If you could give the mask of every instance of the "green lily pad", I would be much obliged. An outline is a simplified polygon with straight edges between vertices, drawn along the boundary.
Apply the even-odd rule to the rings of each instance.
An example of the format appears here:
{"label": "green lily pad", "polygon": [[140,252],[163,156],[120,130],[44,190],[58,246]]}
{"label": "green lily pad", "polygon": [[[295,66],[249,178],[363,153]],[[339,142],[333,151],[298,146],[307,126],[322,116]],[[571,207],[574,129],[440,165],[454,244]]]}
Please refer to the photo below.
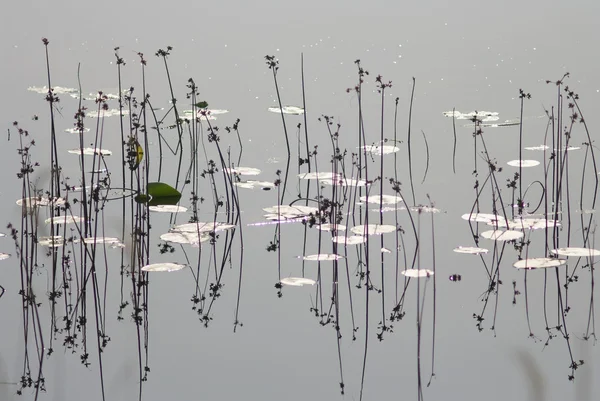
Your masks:
{"label": "green lily pad", "polygon": [[208,107],[208,103],[206,101],[202,101],[200,102],[195,104],[195,106],[199,108],[204,109]]}
{"label": "green lily pad", "polygon": [[[152,183],[148,183],[147,188],[147,192],[145,201],[149,201],[149,206],[166,205],[174,205],[178,203],[181,197],[181,193],[179,191],[167,184],[159,182],[154,182]],[[149,199],[147,199],[149,195]]]}

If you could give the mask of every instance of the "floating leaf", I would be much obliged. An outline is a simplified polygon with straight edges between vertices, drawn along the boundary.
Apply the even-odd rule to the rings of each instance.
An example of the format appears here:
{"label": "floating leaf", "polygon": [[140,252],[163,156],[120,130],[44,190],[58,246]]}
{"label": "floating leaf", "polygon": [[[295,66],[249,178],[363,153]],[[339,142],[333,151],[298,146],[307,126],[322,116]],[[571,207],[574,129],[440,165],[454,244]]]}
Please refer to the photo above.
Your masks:
{"label": "floating leaf", "polygon": [[[26,208],[31,208],[39,206],[48,206],[52,203],[48,197],[33,197],[16,200],[16,204],[19,206],[23,206],[24,203]],[[54,198],[54,206],[61,206],[65,205],[66,201],[62,198]]]}
{"label": "floating leaf", "polygon": [[328,223],[323,223],[325,224],[315,224],[315,227],[323,231],[333,231],[334,229],[337,231],[344,231],[346,230],[346,226],[341,224],[336,224],[336,225]]}
{"label": "floating leaf", "polygon": [[303,257],[304,260],[309,261],[333,261],[338,260],[344,258],[344,256],[335,254],[317,254],[313,255],[308,255]]}
{"label": "floating leaf", "polygon": [[182,213],[187,211],[187,208],[183,207],[184,206],[172,205],[157,205],[155,206],[149,206],[149,210],[154,212],[173,213]]}
{"label": "floating leaf", "polygon": [[465,220],[484,223],[497,222],[504,222],[506,219],[502,216],[493,214],[479,213],[473,213],[469,214],[465,214],[460,217]]}
{"label": "floating leaf", "polygon": [[47,224],[66,224],[79,223],[84,221],[84,218],[77,216],[54,216],[56,217],[46,219],[45,222]]}
{"label": "floating leaf", "polygon": [[362,147],[362,149],[369,153],[380,156],[397,152],[401,149],[395,146],[385,145],[366,145]]}
{"label": "floating leaf", "polygon": [[522,168],[528,167],[532,167],[536,166],[540,164],[540,162],[535,160],[513,160],[506,163],[510,166],[517,167],[524,167]]}
{"label": "floating leaf", "polygon": [[557,255],[569,257],[571,256],[576,257],[585,257],[600,256],[600,250],[586,248],[570,247],[561,248],[552,250],[550,252]]}
{"label": "floating leaf", "polygon": [[210,235],[207,233],[187,232],[173,231],[161,235],[160,239],[167,242],[182,244],[190,244],[194,246],[199,246],[200,243],[208,241],[210,239]]}
{"label": "floating leaf", "polygon": [[549,146],[545,145],[541,145],[537,146],[531,147],[527,147],[523,148],[526,150],[537,151],[543,151],[549,149]]}
{"label": "floating leaf", "polygon": [[272,107],[268,108],[268,111],[276,113],[290,114],[293,115],[299,115],[304,113],[304,109],[294,106],[285,106],[281,109],[276,107]]}
{"label": "floating leaf", "polygon": [[38,238],[37,242],[40,246],[55,247],[59,247],[64,245],[64,238],[61,236],[44,236]]}
{"label": "floating leaf", "polygon": [[108,156],[112,155],[112,151],[104,149],[97,148],[93,148],[87,147],[89,148],[78,149],[74,149],[68,150],[68,153],[80,155],[82,154],[85,155],[97,155]]}
{"label": "floating leaf", "polygon": [[259,175],[262,171],[256,168],[246,167],[238,167],[240,166],[233,168],[226,168],[225,171],[232,174],[234,173],[240,175]]}
{"label": "floating leaf", "polygon": [[361,196],[359,201],[377,204],[396,204],[402,201],[403,200],[400,196],[394,195],[381,195],[381,198],[378,194],[374,196]]}
{"label": "floating leaf", "polygon": [[167,184],[159,182],[153,182],[147,184],[147,195],[151,196],[150,202],[150,206],[165,205],[174,205],[178,203],[181,197],[181,193],[174,188]]}
{"label": "floating leaf", "polygon": [[364,243],[367,241],[366,237],[361,235],[354,235],[350,236],[333,236],[332,241],[336,243],[340,243],[346,245],[356,245]]}
{"label": "floating leaf", "polygon": [[562,259],[548,258],[540,257],[542,258],[530,258],[517,261],[512,265],[516,268],[523,269],[536,269],[556,267],[566,264],[566,260]]}
{"label": "floating leaf", "polygon": [[416,278],[425,277],[429,277],[433,275],[435,273],[431,270],[425,269],[407,269],[401,272],[401,273],[407,277]]}
{"label": "floating leaf", "polygon": [[472,254],[480,254],[484,253],[484,254],[488,252],[488,250],[484,248],[472,247],[466,247],[460,246],[456,248],[455,247],[453,251],[457,253]]}
{"label": "floating leaf", "polygon": [[170,272],[180,270],[186,267],[186,265],[173,263],[157,263],[155,264],[150,264],[142,267],[141,269],[142,271],[151,272]]}
{"label": "floating leaf", "polygon": [[499,230],[493,230],[489,231],[481,232],[480,236],[487,239],[498,241],[510,241],[522,238],[524,235],[522,232],[509,230],[505,231]]}
{"label": "floating leaf", "polygon": [[386,225],[371,224],[367,225],[353,227],[350,231],[354,234],[359,235],[365,235],[363,234],[372,235],[379,235],[387,233],[391,233],[396,231],[396,227],[392,225]]}
{"label": "floating leaf", "polygon": [[294,277],[289,277],[281,279],[280,283],[284,285],[293,286],[313,285],[317,282],[316,281],[311,279]]}

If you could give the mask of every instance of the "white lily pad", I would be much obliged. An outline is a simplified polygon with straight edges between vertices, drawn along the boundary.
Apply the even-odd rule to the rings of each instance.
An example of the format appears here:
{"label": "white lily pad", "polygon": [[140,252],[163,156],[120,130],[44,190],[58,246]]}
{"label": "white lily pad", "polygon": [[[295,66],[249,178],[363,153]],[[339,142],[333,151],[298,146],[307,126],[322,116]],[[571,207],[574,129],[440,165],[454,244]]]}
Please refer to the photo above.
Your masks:
{"label": "white lily pad", "polygon": [[369,153],[380,156],[397,152],[401,149],[395,146],[385,145],[366,145],[362,147],[362,149]]}
{"label": "white lily pad", "polygon": [[305,278],[292,277],[289,277],[281,279],[280,283],[284,285],[291,286],[293,286],[314,285],[317,281],[311,279]]}
{"label": "white lily pad", "polygon": [[186,265],[174,263],[157,263],[153,264],[150,264],[142,267],[141,269],[142,271],[151,272],[168,272],[177,271],[182,269],[186,267]]}
{"label": "white lily pad", "polygon": [[457,253],[470,254],[486,254],[488,251],[488,249],[476,247],[466,247],[461,246],[457,247],[452,250]]}
{"label": "white lily pad", "polygon": [[566,264],[566,259],[547,258],[541,257],[539,258],[530,258],[517,261],[512,265],[516,268],[521,269],[538,269],[556,267]]}
{"label": "white lily pad", "polygon": [[338,243],[346,245],[356,245],[361,244],[366,242],[367,240],[365,236],[359,235],[346,236],[342,235],[343,236],[336,236],[332,237],[332,241]]}
{"label": "white lily pad", "polygon": [[182,213],[187,211],[187,208],[183,207],[184,206],[172,205],[157,205],[155,206],[149,206],[149,210],[154,212],[171,213]]}
{"label": "white lily pad", "polygon": [[370,224],[368,225],[358,226],[354,227],[350,230],[353,234],[360,235],[379,235],[387,233],[391,233],[396,231],[396,227],[392,225],[386,225]]}
{"label": "white lily pad", "polygon": [[396,195],[384,195],[386,194],[379,196],[380,195],[369,196],[367,199],[367,196],[362,196],[360,197],[360,201],[365,202],[382,205],[385,204],[396,204],[402,201],[403,200],[400,196]]}
{"label": "white lily pad", "polygon": [[293,106],[283,106],[281,109],[277,107],[272,107],[268,108],[268,111],[276,113],[281,113],[285,114],[298,115],[304,114],[304,109],[299,107]]}
{"label": "white lily pad", "polygon": [[541,163],[540,162],[535,160],[513,160],[506,163],[510,166],[517,167],[524,167],[522,168],[529,167],[533,167],[537,166]]}
{"label": "white lily pad", "polygon": [[308,255],[303,257],[304,260],[309,261],[333,261],[338,260],[344,258],[342,255],[332,254],[317,254],[313,255]]}
{"label": "white lily pad", "polygon": [[49,218],[45,220],[45,224],[67,224],[80,223],[84,221],[84,218],[77,216],[72,216],[66,215],[68,216],[56,216],[52,218]]}
{"label": "white lily pad", "polygon": [[431,270],[425,269],[407,269],[401,272],[401,273],[407,277],[416,278],[425,277],[429,277],[433,275],[435,273]]}
{"label": "white lily pad", "polygon": [[522,238],[524,235],[522,232],[510,230],[502,231],[504,230],[492,230],[486,231],[481,233],[480,236],[487,239],[498,241],[510,241]]}
{"label": "white lily pad", "polygon": [[585,257],[600,256],[600,250],[592,249],[588,248],[570,247],[561,248],[552,250],[550,252],[557,255],[569,257]]}
{"label": "white lily pad", "polygon": [[73,154],[81,155],[83,152],[83,155],[99,155],[108,156],[112,155],[112,151],[104,149],[97,148],[93,148],[87,147],[89,148],[79,149],[74,149],[68,150],[68,153]]}
{"label": "white lily pad", "polygon": [[225,171],[231,174],[246,175],[259,175],[261,172],[261,170],[256,168],[248,167],[243,167],[237,166],[239,167],[231,168],[226,168]]}

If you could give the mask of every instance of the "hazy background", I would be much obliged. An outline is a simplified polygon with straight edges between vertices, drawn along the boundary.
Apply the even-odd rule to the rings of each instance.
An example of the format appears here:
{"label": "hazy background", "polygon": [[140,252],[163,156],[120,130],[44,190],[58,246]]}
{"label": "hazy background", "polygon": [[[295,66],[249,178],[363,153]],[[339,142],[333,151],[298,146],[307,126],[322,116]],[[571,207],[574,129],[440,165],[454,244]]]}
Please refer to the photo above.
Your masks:
{"label": "hazy background", "polygon": [[[556,86],[544,83],[572,73],[567,83],[578,93],[593,138],[597,138],[600,79],[598,75],[597,26],[600,5],[595,1],[554,2],[394,2],[306,1],[299,3],[266,1],[180,2],[106,1],[102,3],[22,1],[7,6],[0,28],[1,79],[0,113],[5,130],[16,120],[36,138],[35,159],[48,166],[48,108],[42,96],[26,89],[46,84],[43,37],[48,37],[53,85],[76,88],[78,63],[84,93],[117,88],[114,47],[125,60],[124,86],[141,87],[138,51],[147,58],[147,89],[155,106],[168,108],[168,88],[162,61],[153,55],[159,48],[174,47],[169,61],[177,98],[184,102],[186,81],[192,76],[210,107],[231,111],[216,121],[221,128],[240,118],[246,165],[263,169],[261,179],[272,180],[285,163],[267,163],[269,158],[286,156],[280,117],[265,110],[277,102],[271,75],[262,58],[273,54],[280,60],[279,80],[283,104],[301,105],[300,54],[304,52],[308,121],[312,140],[327,146],[328,134],[317,118],[325,113],[341,123],[341,136],[355,138],[357,95],[345,91],[356,84],[356,58],[371,74],[365,84],[365,119],[367,134],[374,141],[378,139],[378,99],[373,80],[379,74],[394,82],[387,99],[387,137],[392,137],[393,101],[399,96],[399,135],[405,138],[412,77],[416,78],[412,132],[427,134],[432,158],[427,183],[416,186],[417,203],[427,203],[427,193],[445,213],[436,217],[436,243],[438,267],[436,377],[424,397],[434,400],[594,400],[600,393],[600,384],[593,382],[600,357],[597,347],[577,339],[586,330],[590,275],[581,273],[581,281],[571,293],[570,329],[575,360],[585,359],[574,384],[567,380],[570,360],[564,340],[556,337],[545,350],[541,278],[530,281],[530,314],[534,332],[542,341],[528,339],[523,296],[512,306],[512,279],[522,288],[522,272],[515,271],[506,260],[495,331],[477,332],[472,314],[481,312],[479,297],[487,288],[486,272],[476,258],[451,252],[458,245],[472,245],[470,231],[460,215],[469,212],[472,202],[472,151],[469,130],[458,123],[457,175],[451,173],[452,122],[441,112],[483,110],[499,112],[501,121],[519,116],[519,88],[533,95],[526,103],[524,126],[527,147],[542,144],[545,127],[544,110],[555,104]],[[210,328],[204,328],[190,309],[194,283],[188,271],[152,276],[150,296],[150,374],[144,390],[144,400],[247,399],[276,400],[339,399],[339,373],[334,329],[321,327],[309,311],[314,290],[286,287],[283,299],[276,298],[277,256],[263,250],[272,238],[273,228],[244,227],[246,249],[240,320],[245,324],[233,335],[237,269],[226,272],[224,292],[215,307]],[[375,337],[379,306],[373,306],[364,399],[416,399],[416,339],[414,291],[409,293],[405,317],[381,343]],[[137,348],[134,325],[128,320],[116,323],[119,293],[117,264],[109,288],[109,346],[104,355],[107,400],[133,400],[137,393]],[[14,255],[0,264],[0,282],[7,290],[0,302],[0,382],[17,382],[21,372],[22,344],[18,262],[11,239],[2,238],[0,250]],[[53,356],[44,364],[48,391],[42,400],[100,400],[97,364],[85,369],[77,356],[63,352],[58,339]],[[19,222],[16,132],[1,141],[0,223]],[[342,347],[347,399],[358,400],[364,336],[364,300],[356,298],[354,307],[360,329],[356,343],[349,338],[347,301],[341,318],[345,329]],[[488,130],[487,143],[499,163],[518,158],[518,127]],[[300,274],[301,228],[284,226],[282,242],[283,276]],[[278,203],[273,192],[241,192],[244,223],[259,221],[262,208]],[[77,102],[62,95],[57,126],[66,150],[77,146],[76,137],[62,131],[72,126]],[[116,151],[119,145],[117,120],[106,120],[105,147]],[[420,182],[424,168],[421,138],[414,147],[416,184]],[[18,399],[14,385],[0,383],[0,401]],[[155,216],[156,237],[168,228],[168,216]],[[430,340],[424,344],[424,381],[429,377]],[[430,336],[431,314],[425,316],[424,338]],[[460,284],[447,281],[448,274],[463,274]],[[76,175],[77,160],[61,159]],[[40,274],[38,293],[45,293],[45,276]],[[287,118],[290,133],[300,118]],[[114,215],[114,232],[105,235],[118,235],[120,223]],[[49,175],[39,168],[41,186]],[[155,254],[153,261],[168,261],[168,257]],[[288,201],[297,192],[292,180]],[[406,167],[404,145],[399,160]],[[31,399],[33,393],[26,391],[22,399]],[[537,171],[525,179],[540,178]]]}

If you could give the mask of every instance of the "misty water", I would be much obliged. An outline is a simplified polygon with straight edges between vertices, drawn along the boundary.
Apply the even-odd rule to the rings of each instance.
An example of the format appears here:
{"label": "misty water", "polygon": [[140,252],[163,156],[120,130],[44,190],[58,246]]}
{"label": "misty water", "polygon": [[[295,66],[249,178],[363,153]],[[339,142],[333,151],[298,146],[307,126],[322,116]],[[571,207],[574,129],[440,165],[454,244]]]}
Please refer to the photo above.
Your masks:
{"label": "misty water", "polygon": [[594,25],[600,11],[595,3],[579,1],[576,16],[565,20],[566,11],[543,4],[509,2],[492,10],[467,1],[436,7],[423,5],[288,3],[264,1],[251,3],[187,4],[123,4],[42,6],[34,3],[14,7],[16,17],[3,26],[2,116],[5,127],[2,147],[0,269],[0,400],[88,400],[240,399],[595,400],[600,392],[595,326],[597,241],[598,123],[595,111],[600,105],[600,82],[596,70]]}

